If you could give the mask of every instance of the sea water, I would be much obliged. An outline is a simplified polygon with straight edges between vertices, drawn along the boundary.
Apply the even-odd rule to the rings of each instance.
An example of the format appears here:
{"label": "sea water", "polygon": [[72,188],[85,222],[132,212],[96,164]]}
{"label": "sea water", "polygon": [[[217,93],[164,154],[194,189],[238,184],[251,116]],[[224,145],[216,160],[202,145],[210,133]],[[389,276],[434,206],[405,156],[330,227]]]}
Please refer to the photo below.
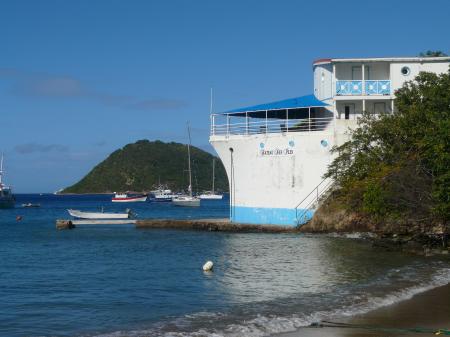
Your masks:
{"label": "sea water", "polygon": [[[201,208],[179,208],[169,204],[148,203],[112,204],[108,195],[91,196],[17,195],[17,208],[10,210],[0,210],[0,336],[268,336],[281,332],[287,332],[323,319],[332,319],[364,312],[408,298],[417,293],[450,282],[449,261],[417,257],[374,249],[362,240],[322,235],[287,234],[258,234],[226,233],[174,230],[136,230],[133,225],[78,226],[75,230],[56,231],[55,223],[56,218],[68,218],[67,208],[89,210],[122,211],[128,206],[142,218],[221,218],[229,216],[228,200],[202,202]],[[208,260],[214,261],[214,271],[202,272],[202,265]],[[41,203],[41,208],[20,209],[20,203]],[[16,221],[16,216],[22,216],[22,221]]]}

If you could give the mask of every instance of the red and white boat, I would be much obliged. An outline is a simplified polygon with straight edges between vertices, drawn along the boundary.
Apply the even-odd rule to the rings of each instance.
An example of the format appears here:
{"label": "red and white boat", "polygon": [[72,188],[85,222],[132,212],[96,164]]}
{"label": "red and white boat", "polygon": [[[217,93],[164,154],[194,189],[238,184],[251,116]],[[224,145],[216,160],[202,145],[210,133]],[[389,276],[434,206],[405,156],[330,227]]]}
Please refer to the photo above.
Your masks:
{"label": "red and white boat", "polygon": [[112,202],[144,202],[147,200],[147,196],[145,195],[129,195],[126,193],[115,193],[115,195],[112,199]]}

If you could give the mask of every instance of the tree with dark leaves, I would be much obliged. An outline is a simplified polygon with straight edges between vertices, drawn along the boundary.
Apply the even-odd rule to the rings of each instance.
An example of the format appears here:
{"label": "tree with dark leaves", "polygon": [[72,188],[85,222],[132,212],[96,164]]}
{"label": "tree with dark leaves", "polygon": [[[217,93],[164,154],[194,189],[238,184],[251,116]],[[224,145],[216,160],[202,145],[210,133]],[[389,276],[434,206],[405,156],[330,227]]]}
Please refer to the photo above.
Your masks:
{"label": "tree with dark leaves", "polygon": [[386,113],[375,115],[365,112],[359,120],[359,127],[352,132],[351,140],[332,150],[338,155],[329,167],[326,176],[334,178],[339,189],[334,195],[344,207],[364,213],[375,221],[391,221],[397,219],[407,220],[411,222],[420,222],[448,224],[450,219],[450,70],[442,75],[422,72],[413,81],[405,83],[395,94],[396,113]]}

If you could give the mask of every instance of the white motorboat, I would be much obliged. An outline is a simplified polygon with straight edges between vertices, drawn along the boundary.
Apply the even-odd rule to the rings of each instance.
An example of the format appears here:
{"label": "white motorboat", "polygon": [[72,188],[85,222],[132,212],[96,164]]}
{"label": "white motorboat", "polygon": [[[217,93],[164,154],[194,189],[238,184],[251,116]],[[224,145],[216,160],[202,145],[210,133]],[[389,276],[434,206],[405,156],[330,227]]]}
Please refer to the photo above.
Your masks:
{"label": "white motorboat", "polygon": [[212,187],[211,191],[209,191],[202,193],[199,197],[200,199],[205,200],[222,200],[223,196],[222,194],[217,194],[214,192],[215,186],[214,187],[215,177],[215,158],[213,158],[212,180]]}
{"label": "white motorboat", "polygon": [[0,163],[0,208],[14,208],[15,204],[15,198],[12,192],[11,188],[3,184],[2,178],[3,174],[3,155],[2,155]]}
{"label": "white motorboat", "polygon": [[117,213],[97,212],[86,212],[78,210],[68,209],[69,214],[73,217],[75,218],[84,219],[127,219],[131,217],[131,210],[127,209],[125,213]]}
{"label": "white motorboat", "polygon": [[192,191],[192,174],[191,170],[190,149],[191,140],[190,133],[190,128],[188,123],[188,134],[189,138],[188,149],[188,163],[189,181],[189,185],[188,189],[189,193],[188,195],[180,195],[173,198],[172,201],[174,205],[179,206],[196,207],[200,206],[200,201],[202,201],[198,198],[193,196]]}
{"label": "white motorboat", "polygon": [[161,185],[160,185],[157,190],[150,191],[151,195],[151,196],[150,200],[154,202],[168,202],[172,201],[173,198],[177,196],[177,195],[173,193],[170,189],[165,188]]}
{"label": "white motorboat", "polygon": [[126,193],[115,193],[115,195],[112,199],[112,202],[144,202],[147,200],[147,196],[145,195],[130,195]]}

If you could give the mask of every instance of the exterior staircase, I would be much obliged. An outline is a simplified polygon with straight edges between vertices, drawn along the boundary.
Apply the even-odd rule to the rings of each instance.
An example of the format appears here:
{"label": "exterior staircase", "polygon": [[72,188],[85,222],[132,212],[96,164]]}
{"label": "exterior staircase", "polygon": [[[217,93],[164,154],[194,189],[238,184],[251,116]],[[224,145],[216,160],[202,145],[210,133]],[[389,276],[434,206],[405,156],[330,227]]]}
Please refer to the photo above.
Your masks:
{"label": "exterior staircase", "polygon": [[330,178],[326,178],[319,183],[295,208],[296,210],[296,218],[298,226],[304,224],[310,220],[314,212],[318,207],[323,197],[330,189],[333,184],[333,180]]}

